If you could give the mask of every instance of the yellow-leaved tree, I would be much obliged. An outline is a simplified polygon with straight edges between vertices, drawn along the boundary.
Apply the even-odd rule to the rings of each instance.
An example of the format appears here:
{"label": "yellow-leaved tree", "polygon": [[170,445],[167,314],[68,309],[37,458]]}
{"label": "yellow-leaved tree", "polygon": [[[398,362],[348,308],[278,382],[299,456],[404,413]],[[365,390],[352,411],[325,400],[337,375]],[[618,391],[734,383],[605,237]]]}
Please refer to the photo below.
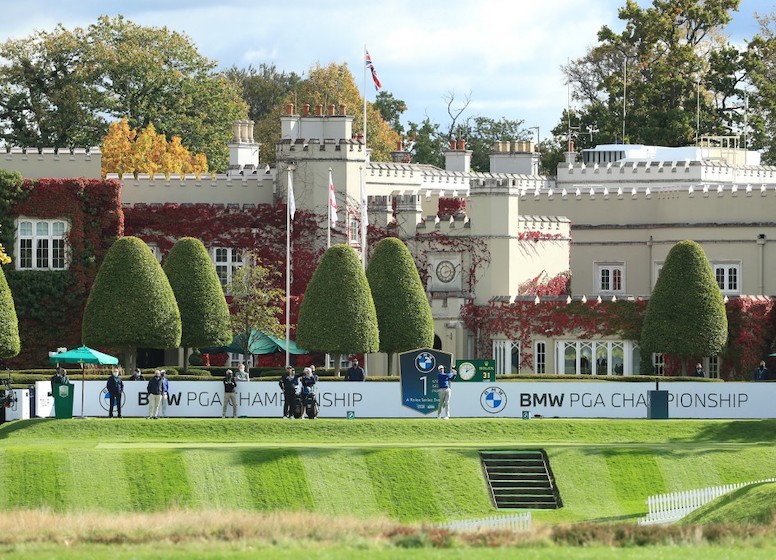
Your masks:
{"label": "yellow-leaved tree", "polygon": [[[308,102],[312,108],[319,104],[325,107],[331,104],[338,105],[345,104],[347,114],[354,116],[353,133],[363,132],[363,98],[356,84],[355,78],[346,64],[331,63],[327,66],[315,65],[309,70],[307,78],[297,83],[290,94],[274,107],[272,111],[256,123],[254,135],[263,146],[271,148],[262,150],[262,160],[274,162],[274,146],[280,139],[280,117],[284,114],[287,102],[297,104],[295,109],[298,113],[302,105]],[[381,116],[371,103],[367,103],[367,144],[372,150],[371,161],[390,161],[391,153],[400,137]]]}
{"label": "yellow-leaved tree", "polygon": [[175,174],[194,174],[198,177],[208,171],[207,159],[204,154],[193,155],[182,145],[180,137],[174,136],[169,142],[164,134],[158,134],[152,123],[139,131],[130,128],[125,117],[111,124],[104,139],[102,151],[102,172],[104,177],[107,173],[116,173],[120,175],[146,173],[152,176],[160,172],[166,175]]}

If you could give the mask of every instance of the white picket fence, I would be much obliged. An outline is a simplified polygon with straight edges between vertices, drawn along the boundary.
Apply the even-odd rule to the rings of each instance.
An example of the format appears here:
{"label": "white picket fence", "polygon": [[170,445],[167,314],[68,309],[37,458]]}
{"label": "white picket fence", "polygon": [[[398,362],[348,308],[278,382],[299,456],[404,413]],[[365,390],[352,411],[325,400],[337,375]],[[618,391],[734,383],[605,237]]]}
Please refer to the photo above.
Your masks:
{"label": "white picket fence", "polygon": [[445,529],[453,531],[476,531],[480,529],[493,530],[526,531],[530,529],[532,520],[530,512],[523,513],[507,516],[493,516],[479,519],[452,521],[439,525],[439,527]]}
{"label": "white picket fence", "polygon": [[757,481],[709,487],[701,489],[651,496],[647,498],[648,512],[647,516],[638,520],[638,525],[666,524],[676,522],[702,506],[723,495],[748,485],[769,482],[776,482],[776,477]]}

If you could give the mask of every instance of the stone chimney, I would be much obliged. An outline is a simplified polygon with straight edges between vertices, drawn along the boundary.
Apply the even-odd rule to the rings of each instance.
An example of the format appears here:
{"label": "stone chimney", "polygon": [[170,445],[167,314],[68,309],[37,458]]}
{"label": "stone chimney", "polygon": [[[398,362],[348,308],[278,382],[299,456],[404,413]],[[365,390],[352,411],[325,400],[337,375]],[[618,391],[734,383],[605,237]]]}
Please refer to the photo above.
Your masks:
{"label": "stone chimney", "polygon": [[450,149],[444,152],[445,160],[445,169],[448,171],[468,173],[471,169],[471,157],[473,152],[470,150],[466,150],[464,139],[450,140]]}
{"label": "stone chimney", "polygon": [[490,155],[490,173],[501,173],[531,175],[538,175],[540,154],[534,151],[534,143],[530,141],[499,141],[494,143],[493,150]]}
{"label": "stone chimney", "polygon": [[228,145],[230,154],[229,169],[229,173],[252,173],[257,171],[259,165],[260,144],[254,141],[254,121],[250,120],[241,120],[233,122],[233,139]]}

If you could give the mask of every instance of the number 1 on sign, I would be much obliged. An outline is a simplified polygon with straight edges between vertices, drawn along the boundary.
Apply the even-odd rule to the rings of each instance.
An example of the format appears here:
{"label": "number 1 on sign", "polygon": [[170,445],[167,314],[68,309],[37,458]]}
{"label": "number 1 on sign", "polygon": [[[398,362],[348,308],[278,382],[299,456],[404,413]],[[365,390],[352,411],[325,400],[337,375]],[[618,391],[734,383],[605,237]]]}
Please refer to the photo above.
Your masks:
{"label": "number 1 on sign", "polygon": [[427,393],[427,376],[423,376],[421,377],[420,377],[423,387],[423,394],[426,395]]}

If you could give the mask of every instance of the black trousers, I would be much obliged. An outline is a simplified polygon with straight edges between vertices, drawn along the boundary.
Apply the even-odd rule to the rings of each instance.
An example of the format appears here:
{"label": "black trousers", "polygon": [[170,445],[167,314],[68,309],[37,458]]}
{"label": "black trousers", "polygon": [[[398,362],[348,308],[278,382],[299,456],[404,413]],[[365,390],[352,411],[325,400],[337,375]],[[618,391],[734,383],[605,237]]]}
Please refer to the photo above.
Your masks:
{"label": "black trousers", "polygon": [[114,405],[117,407],[117,413],[118,417],[122,417],[121,406],[121,394],[117,395],[110,395],[109,417],[113,417]]}
{"label": "black trousers", "polygon": [[290,392],[284,391],[284,407],[283,411],[285,416],[293,416],[294,405],[296,401],[296,392]]}

